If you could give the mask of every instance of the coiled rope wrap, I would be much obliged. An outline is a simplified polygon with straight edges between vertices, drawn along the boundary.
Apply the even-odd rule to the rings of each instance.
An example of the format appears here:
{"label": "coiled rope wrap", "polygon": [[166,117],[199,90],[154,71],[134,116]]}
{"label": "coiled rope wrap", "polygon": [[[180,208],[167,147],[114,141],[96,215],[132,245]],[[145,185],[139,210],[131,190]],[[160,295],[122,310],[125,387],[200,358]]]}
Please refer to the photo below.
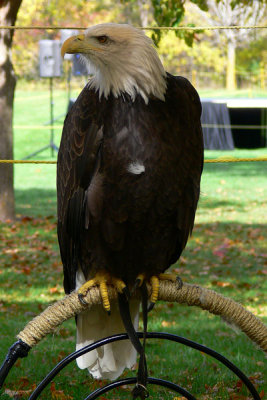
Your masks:
{"label": "coiled rope wrap", "polygon": [[[211,290],[199,286],[184,283],[182,289],[177,289],[176,283],[168,281],[160,281],[159,300],[171,302],[185,303],[190,306],[197,306],[223,318],[228,322],[236,326],[264,351],[267,352],[267,327],[254,315],[238,303]],[[16,336],[31,347],[33,347],[46,336],[51,333],[66,320],[67,320],[96,304],[101,304],[101,297],[98,287],[93,287],[88,292],[84,299],[88,305],[82,305],[78,298],[77,292],[73,292],[55,303],[49,306],[38,316],[28,323],[24,329]],[[109,297],[111,300],[116,298],[117,294],[114,288],[109,285]],[[148,288],[149,294],[151,289],[148,284]]]}

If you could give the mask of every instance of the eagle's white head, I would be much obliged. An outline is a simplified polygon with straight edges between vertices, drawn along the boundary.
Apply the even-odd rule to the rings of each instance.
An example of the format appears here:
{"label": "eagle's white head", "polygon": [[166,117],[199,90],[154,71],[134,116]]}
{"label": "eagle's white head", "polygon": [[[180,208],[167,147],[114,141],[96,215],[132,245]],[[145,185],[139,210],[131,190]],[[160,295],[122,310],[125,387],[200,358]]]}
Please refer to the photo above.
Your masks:
{"label": "eagle's white head", "polygon": [[105,23],[88,28],[84,34],[73,36],[66,40],[63,44],[61,52],[62,56],[66,53],[80,53],[89,65],[89,70],[95,74],[89,83],[90,87],[99,91],[99,96],[107,97],[111,93],[116,97],[124,93],[128,93],[134,102],[136,94],[140,94],[147,104],[152,95],[164,101],[166,86],[166,73],[151,40],[141,30],[125,24],[119,24]]}

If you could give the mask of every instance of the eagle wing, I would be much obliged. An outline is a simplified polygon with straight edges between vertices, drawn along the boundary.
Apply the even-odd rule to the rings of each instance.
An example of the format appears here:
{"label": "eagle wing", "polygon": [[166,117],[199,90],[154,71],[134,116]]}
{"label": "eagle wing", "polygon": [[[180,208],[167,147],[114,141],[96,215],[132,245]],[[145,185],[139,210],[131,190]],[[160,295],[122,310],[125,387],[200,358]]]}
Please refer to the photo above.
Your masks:
{"label": "eagle wing", "polygon": [[[58,223],[58,237],[64,272],[64,288],[66,293],[70,293],[75,288],[79,257],[80,245],[80,237],[81,227],[84,227],[89,216],[85,214],[85,194],[93,180],[96,174],[100,164],[101,152],[101,146],[103,135],[102,125],[97,115],[96,110],[97,95],[92,91],[85,87],[67,115],[64,124],[62,136],[58,155],[57,176]],[[97,198],[91,200],[98,206],[98,202]]]}
{"label": "eagle wing", "polygon": [[[95,218],[101,213],[102,201],[101,195],[97,189],[97,180],[100,174],[103,143],[103,124],[100,116],[105,114],[105,99],[101,103],[101,114],[99,110],[98,94],[85,88],[68,114],[65,120],[58,157],[57,182],[58,208],[58,237],[64,273],[64,289],[67,294],[85,282],[85,278],[80,269],[83,250],[91,251],[86,244],[91,215]],[[126,367],[130,368],[136,363],[136,351],[129,340],[122,344],[112,343],[78,358],[77,363],[80,368],[88,368],[90,372],[95,378],[116,379]],[[76,320],[77,328],[77,350],[100,339],[124,330],[119,309],[115,302],[112,306],[112,314],[108,317],[102,306],[96,306],[77,316]],[[138,327],[139,301],[132,300],[130,306],[132,320],[136,331]],[[112,228],[113,233],[117,237],[115,228],[119,224],[113,223]],[[109,242],[109,233],[105,239]],[[109,244],[113,245],[113,238]],[[92,266],[86,264],[87,268]]]}
{"label": "eagle wing", "polygon": [[[171,264],[177,261],[186,245],[189,236],[192,232],[195,218],[195,214],[200,193],[200,180],[203,168],[203,136],[200,117],[202,109],[200,99],[198,93],[187,79],[180,76],[174,77],[176,85],[172,85],[177,95],[173,94],[173,98],[177,100],[177,105],[183,98],[183,110],[180,109],[180,113],[186,115],[190,115],[190,118],[187,118],[185,127],[181,122],[180,132],[186,132],[186,138],[181,135],[179,139],[181,147],[183,148],[182,163],[180,163],[180,175],[179,184],[184,183],[182,194],[178,203],[177,212],[177,226],[178,232],[176,249],[170,262]],[[182,91],[183,96],[180,95]]]}

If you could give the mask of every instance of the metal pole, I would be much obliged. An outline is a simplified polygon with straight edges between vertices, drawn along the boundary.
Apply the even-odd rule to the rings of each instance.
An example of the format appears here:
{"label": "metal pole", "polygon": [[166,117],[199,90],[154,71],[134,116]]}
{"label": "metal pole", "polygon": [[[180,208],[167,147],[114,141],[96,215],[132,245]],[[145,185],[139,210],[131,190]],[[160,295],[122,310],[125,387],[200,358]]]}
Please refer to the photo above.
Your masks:
{"label": "metal pole", "polygon": [[68,89],[68,104],[69,106],[71,95],[71,76],[72,68],[71,61],[68,61],[68,69],[67,73]]}
{"label": "metal pole", "polygon": [[52,158],[54,155],[54,126],[53,128],[54,120],[54,112],[53,93],[53,77],[48,78],[50,79],[50,138],[51,154]]}

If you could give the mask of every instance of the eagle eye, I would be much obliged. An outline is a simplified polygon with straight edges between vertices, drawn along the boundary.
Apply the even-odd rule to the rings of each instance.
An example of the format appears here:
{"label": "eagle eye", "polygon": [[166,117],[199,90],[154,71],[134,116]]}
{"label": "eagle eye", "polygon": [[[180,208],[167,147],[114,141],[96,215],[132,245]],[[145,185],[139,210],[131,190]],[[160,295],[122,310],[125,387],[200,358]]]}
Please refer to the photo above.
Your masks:
{"label": "eagle eye", "polygon": [[97,39],[99,43],[103,44],[107,42],[108,37],[105,35],[100,35],[102,36],[97,36]]}

